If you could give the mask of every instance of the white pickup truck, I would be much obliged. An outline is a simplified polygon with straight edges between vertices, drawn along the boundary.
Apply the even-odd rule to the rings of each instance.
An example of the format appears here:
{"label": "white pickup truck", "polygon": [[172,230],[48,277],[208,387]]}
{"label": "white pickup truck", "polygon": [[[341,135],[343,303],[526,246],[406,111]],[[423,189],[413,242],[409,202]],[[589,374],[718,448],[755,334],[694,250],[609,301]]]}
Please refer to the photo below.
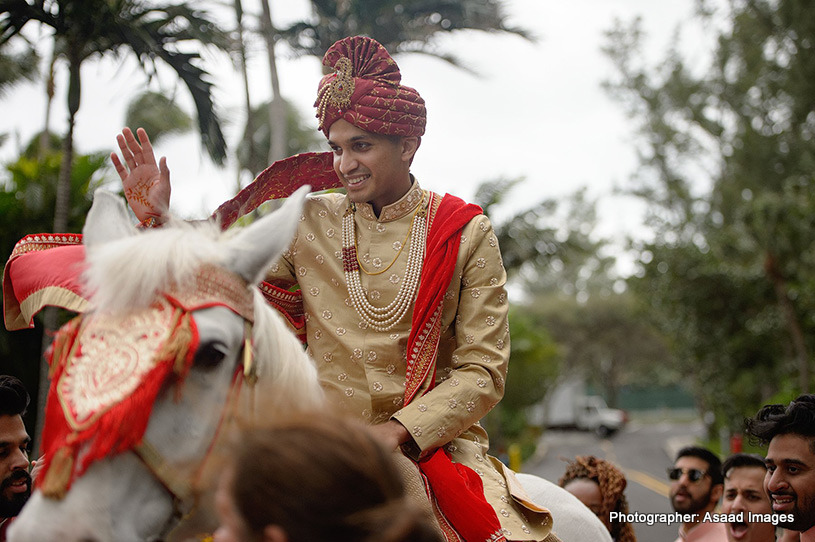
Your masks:
{"label": "white pickup truck", "polygon": [[609,436],[623,427],[627,421],[627,415],[625,411],[619,409],[609,408],[604,399],[597,395],[586,395],[585,386],[580,380],[570,380],[562,383],[554,388],[547,396],[544,402],[534,407],[530,416],[530,421],[539,425],[549,428],[573,428],[584,430],[593,431],[602,437]]}

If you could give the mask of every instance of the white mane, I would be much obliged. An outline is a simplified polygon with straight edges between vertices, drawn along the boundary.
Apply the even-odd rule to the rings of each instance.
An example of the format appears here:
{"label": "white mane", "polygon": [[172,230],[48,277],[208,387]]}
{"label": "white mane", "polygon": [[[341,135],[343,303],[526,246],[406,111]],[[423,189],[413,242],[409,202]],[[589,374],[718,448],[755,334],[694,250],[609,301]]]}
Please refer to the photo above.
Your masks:
{"label": "white mane", "polygon": [[147,306],[153,301],[158,293],[167,289],[172,284],[185,284],[202,264],[207,263],[223,266],[226,253],[224,242],[231,234],[222,232],[214,222],[187,223],[180,221],[174,221],[163,228],[149,229],[115,241],[94,245],[87,249],[86,261],[88,265],[83,276],[86,290],[95,309],[105,312],[117,313]]}
{"label": "white mane", "polygon": [[[262,408],[276,408],[312,410],[322,406],[324,397],[318,383],[319,379],[315,365],[305,352],[302,345],[276,310],[269,306],[258,288],[253,286],[255,323],[253,337],[253,344],[259,382],[270,382],[273,388],[269,396],[264,398]],[[260,406],[256,404],[250,410],[255,411]],[[289,362],[281,363],[281,359]]]}
{"label": "white mane", "polygon": [[[206,263],[224,267],[227,253],[226,242],[233,234],[223,231],[212,221],[192,223],[174,221],[163,228],[146,230],[122,239],[89,247],[86,259],[88,265],[83,276],[94,309],[105,312],[118,313],[149,306],[159,293],[166,290],[173,284],[185,284],[190,281],[200,266]],[[279,314],[268,305],[257,287],[252,285],[254,304],[253,348],[257,375],[261,384],[273,388],[265,391],[262,408],[274,407],[293,408],[315,408],[322,402],[322,394],[316,384],[318,380],[316,369],[300,343]],[[252,405],[248,411],[253,411],[259,405]]]}

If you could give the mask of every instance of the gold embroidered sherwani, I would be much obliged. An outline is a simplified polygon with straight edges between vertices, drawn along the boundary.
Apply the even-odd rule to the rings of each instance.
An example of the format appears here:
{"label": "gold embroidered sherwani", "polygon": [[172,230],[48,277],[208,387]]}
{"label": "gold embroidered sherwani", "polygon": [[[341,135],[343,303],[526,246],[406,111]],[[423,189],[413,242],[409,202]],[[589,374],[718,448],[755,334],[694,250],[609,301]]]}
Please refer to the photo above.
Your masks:
{"label": "gold embroidered sherwani", "polygon": [[[308,197],[296,237],[281,261],[272,266],[266,280],[284,288],[296,281],[301,287],[305,313],[308,349],[316,363],[329,402],[374,425],[394,418],[407,428],[413,438],[411,454],[415,460],[423,453],[444,445],[454,461],[470,467],[482,477],[486,497],[495,510],[509,540],[543,540],[552,528],[550,514],[517,505],[507,486],[517,486],[517,496],[529,502],[514,478],[497,459],[487,456],[488,438],[478,422],[503,396],[509,353],[508,305],[505,284],[506,278],[496,236],[487,217],[479,214],[464,227],[453,278],[444,299],[435,388],[424,395],[427,383],[408,406],[403,405],[406,367],[406,347],[413,308],[391,330],[379,332],[369,328],[352,305],[343,272],[341,252],[342,217],[348,204],[344,194],[325,194]],[[355,219],[359,260],[368,274],[360,271],[362,285],[372,305],[385,306],[395,298],[406,272],[409,235],[416,206],[427,205],[428,198],[415,181],[412,188],[402,199],[382,209],[378,219],[369,204],[357,204]]]}

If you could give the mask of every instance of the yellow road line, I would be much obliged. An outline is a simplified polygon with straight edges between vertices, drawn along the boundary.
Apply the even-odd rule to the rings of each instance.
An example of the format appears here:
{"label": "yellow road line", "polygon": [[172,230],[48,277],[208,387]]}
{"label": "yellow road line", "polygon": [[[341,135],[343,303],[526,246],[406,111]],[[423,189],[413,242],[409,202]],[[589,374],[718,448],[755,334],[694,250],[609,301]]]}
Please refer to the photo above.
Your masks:
{"label": "yellow road line", "polygon": [[653,491],[662,496],[667,498],[669,494],[669,485],[662,481],[646,473],[632,469],[625,469],[625,474],[627,478],[636,482],[642,486]]}

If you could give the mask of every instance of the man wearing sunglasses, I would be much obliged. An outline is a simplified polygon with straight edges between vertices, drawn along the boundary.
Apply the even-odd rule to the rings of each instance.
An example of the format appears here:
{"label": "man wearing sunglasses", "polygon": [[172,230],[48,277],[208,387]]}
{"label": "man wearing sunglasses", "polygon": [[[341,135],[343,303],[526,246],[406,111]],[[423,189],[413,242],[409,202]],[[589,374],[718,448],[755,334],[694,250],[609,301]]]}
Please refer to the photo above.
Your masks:
{"label": "man wearing sunglasses", "polygon": [[764,406],[755,417],[747,421],[747,432],[768,445],[765,461],[767,472],[764,479],[764,486],[771,499],[773,512],[784,516],[789,521],[782,525],[789,530],[800,532],[800,542],[815,542],[815,394],[800,395],[787,406],[778,404]]}
{"label": "man wearing sunglasses", "polygon": [[685,521],[681,524],[676,542],[727,542],[727,531],[724,523],[715,521],[705,521],[705,516],[714,511],[723,491],[723,477],[721,471],[721,460],[712,452],[702,447],[688,446],[679,451],[673,467],[668,469],[668,476],[671,482],[669,495],[674,512],[685,514]]}

